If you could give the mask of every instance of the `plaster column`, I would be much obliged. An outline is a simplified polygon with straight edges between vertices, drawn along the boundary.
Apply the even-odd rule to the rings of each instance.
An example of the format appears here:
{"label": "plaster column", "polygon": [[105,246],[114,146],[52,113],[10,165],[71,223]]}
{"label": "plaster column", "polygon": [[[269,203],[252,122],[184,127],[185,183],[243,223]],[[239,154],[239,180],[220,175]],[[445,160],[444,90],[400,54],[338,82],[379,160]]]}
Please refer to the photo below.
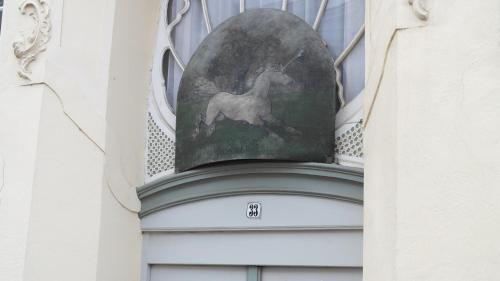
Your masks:
{"label": "plaster column", "polygon": [[469,1],[463,0],[391,1],[367,1],[366,25],[367,81],[365,96],[365,162],[364,281],[395,280],[500,280],[500,245],[498,241],[500,209],[498,202],[500,195],[500,132],[499,128],[500,112],[500,28],[500,2],[496,0]]}
{"label": "plaster column", "polygon": [[[30,0],[30,1],[5,1],[0,48],[0,280],[51,280],[134,280],[139,280],[141,235],[137,213],[140,207],[134,188],[143,184],[146,108],[155,33],[159,9],[159,1],[100,1]],[[15,41],[18,45],[17,59],[12,48]],[[32,34],[38,35],[35,41],[26,40]]]}

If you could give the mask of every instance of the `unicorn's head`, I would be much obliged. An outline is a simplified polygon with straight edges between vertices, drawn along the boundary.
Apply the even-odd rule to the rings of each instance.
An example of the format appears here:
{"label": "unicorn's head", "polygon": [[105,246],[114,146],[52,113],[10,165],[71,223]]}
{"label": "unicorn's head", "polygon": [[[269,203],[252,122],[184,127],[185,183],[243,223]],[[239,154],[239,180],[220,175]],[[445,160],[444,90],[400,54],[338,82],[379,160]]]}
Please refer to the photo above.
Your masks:
{"label": "unicorn's head", "polygon": [[295,84],[294,79],[289,76],[281,71],[281,67],[278,67],[270,65],[266,65],[266,66],[259,69],[257,73],[259,73],[256,78],[250,90],[255,95],[261,96],[263,97],[269,95],[269,88],[273,85],[280,85],[287,86],[290,84]]}
{"label": "unicorn's head", "polygon": [[288,86],[289,84],[293,84],[292,88],[298,88],[293,78],[286,74],[287,69],[293,62],[297,61],[300,63],[302,58],[304,57],[304,50],[299,50],[290,60],[283,65],[278,65],[269,63],[264,66],[257,69],[255,83],[252,79],[247,81],[247,87],[253,84],[253,88],[258,91],[264,89],[268,89],[271,83]]}
{"label": "unicorn's head", "polygon": [[290,84],[295,81],[290,77],[290,76],[286,74],[286,71],[290,64],[298,60],[300,61],[304,54],[303,50],[299,50],[285,65],[275,65],[267,64],[264,71],[267,75],[271,82],[278,84],[286,85]]}
{"label": "unicorn's head", "polygon": [[267,76],[272,83],[280,84],[282,85],[286,85],[290,84],[295,81],[290,76],[278,69],[274,70],[275,69],[271,69],[266,71]]}
{"label": "unicorn's head", "polygon": [[295,81],[293,79],[283,71],[283,67],[274,64],[268,63],[263,67],[259,68],[256,72],[258,73],[257,78],[257,79],[261,78],[267,80],[271,83],[279,84],[283,85],[287,85]]}

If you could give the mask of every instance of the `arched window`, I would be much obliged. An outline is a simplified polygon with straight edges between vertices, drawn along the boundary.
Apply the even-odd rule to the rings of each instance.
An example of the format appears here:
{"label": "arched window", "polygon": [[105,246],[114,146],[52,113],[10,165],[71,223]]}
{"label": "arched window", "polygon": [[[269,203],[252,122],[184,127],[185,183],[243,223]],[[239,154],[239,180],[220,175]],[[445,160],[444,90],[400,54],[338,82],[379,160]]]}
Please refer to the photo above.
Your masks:
{"label": "arched window", "polygon": [[[222,22],[230,17],[249,9],[264,8],[282,9],[296,15],[312,26],[322,37],[336,62],[338,91],[343,111],[340,119],[343,124],[337,124],[336,129],[341,129],[336,138],[339,145],[349,144],[336,152],[345,152],[350,160],[360,158],[362,145],[355,145],[358,141],[360,128],[352,129],[353,125],[343,126],[348,123],[356,124],[361,115],[355,112],[361,110],[359,100],[355,101],[364,88],[364,0],[266,0],[252,1],[238,0],[218,1],[196,0],[164,0],[159,24],[158,37],[152,72],[152,93],[149,110],[150,114],[146,173],[148,178],[172,172],[175,140],[175,118],[178,87],[185,66],[203,39]],[[346,106],[356,101],[356,106]]]}

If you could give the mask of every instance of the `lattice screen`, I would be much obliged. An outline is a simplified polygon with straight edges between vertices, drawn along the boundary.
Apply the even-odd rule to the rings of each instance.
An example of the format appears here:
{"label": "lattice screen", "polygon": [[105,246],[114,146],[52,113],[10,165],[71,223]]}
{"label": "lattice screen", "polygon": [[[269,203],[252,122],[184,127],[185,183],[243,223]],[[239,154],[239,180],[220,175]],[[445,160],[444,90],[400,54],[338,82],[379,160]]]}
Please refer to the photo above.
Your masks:
{"label": "lattice screen", "polygon": [[146,171],[147,177],[151,178],[158,174],[164,173],[173,169],[174,169],[175,157],[175,142],[170,138],[167,135],[157,124],[149,112],[148,121],[147,144]]}
{"label": "lattice screen", "polygon": [[346,155],[344,156],[363,158],[363,129],[362,120],[360,120],[353,124],[349,124],[348,128],[344,131],[337,130],[335,140],[336,147],[335,150],[336,155]]}

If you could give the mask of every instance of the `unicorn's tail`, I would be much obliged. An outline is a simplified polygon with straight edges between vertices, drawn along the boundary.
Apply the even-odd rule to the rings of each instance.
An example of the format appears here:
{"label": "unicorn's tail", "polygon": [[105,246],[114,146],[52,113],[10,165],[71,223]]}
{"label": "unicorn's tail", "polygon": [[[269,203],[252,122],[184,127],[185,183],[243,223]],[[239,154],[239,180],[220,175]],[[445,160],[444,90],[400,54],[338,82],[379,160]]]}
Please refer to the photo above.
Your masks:
{"label": "unicorn's tail", "polygon": [[200,95],[206,96],[210,96],[214,95],[219,92],[219,90],[215,84],[211,81],[205,78],[201,77],[198,77],[194,82],[195,94]]}

